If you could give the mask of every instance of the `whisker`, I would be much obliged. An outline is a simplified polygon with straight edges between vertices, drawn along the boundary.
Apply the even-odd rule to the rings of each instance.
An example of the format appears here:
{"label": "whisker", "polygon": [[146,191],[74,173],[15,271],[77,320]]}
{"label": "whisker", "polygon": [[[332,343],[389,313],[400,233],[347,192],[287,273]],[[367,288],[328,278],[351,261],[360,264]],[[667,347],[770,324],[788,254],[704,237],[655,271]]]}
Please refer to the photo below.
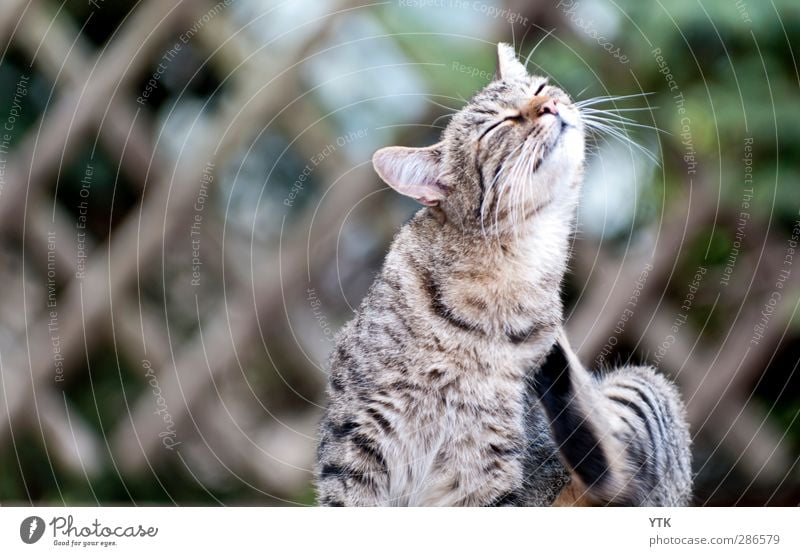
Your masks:
{"label": "whisker", "polygon": [[529,157],[525,157],[524,161],[520,164],[520,170],[513,184],[514,190],[511,197],[511,204],[510,208],[512,217],[511,222],[511,226],[512,232],[515,237],[519,237],[520,208],[522,204],[522,200],[521,198],[526,186],[524,179],[527,173]]}
{"label": "whisker", "polygon": [[480,217],[482,230],[484,237],[486,237],[485,222],[485,214],[486,202],[489,197],[489,194],[494,191],[494,187],[500,178],[505,172],[507,163],[516,151],[522,147],[521,143],[510,152],[501,163],[500,168],[491,182],[487,187],[482,200]]}
{"label": "whisker", "polygon": [[486,203],[490,193],[494,192],[494,187],[500,177],[504,172],[508,157],[506,157],[501,163],[499,169],[491,183],[487,187],[484,193],[481,205],[480,219],[481,223],[482,233],[485,239],[487,237],[485,225],[485,215]]}
{"label": "whisker", "polygon": [[667,134],[669,133],[658,128],[647,124],[641,124],[637,122],[630,122],[592,115],[582,115],[582,121],[585,123],[597,123],[607,125],[615,128],[616,129],[627,129],[629,126],[661,132]]}
{"label": "whisker", "polygon": [[636,148],[651,160],[656,166],[660,167],[661,165],[657,158],[650,150],[635,142],[630,137],[623,133],[618,129],[607,124],[593,121],[586,121],[585,124],[590,131],[596,131],[599,136],[607,135],[613,137],[621,142]]}
{"label": "whisker", "polygon": [[556,28],[554,27],[541,37],[539,41],[534,46],[529,53],[524,62],[524,67],[527,68],[529,62],[531,57],[536,50],[544,41],[544,40],[554,32]]}
{"label": "whisker", "polygon": [[443,104],[426,97],[424,97],[427,102],[429,102],[434,105],[451,112],[456,113],[461,109],[457,108],[454,108]]}
{"label": "whisker", "polygon": [[395,128],[412,127],[416,127],[435,128],[444,130],[445,128],[441,126],[431,124],[417,123],[402,123],[398,124],[393,124],[389,125],[379,126],[375,128],[376,130],[391,129]]}
{"label": "whisker", "polygon": [[618,118],[632,121],[636,121],[631,118],[623,115],[612,110],[607,110],[585,107],[579,110],[581,114],[611,115]]}
{"label": "whisker", "polygon": [[590,110],[595,110],[613,112],[626,112],[645,111],[649,111],[656,110],[660,107],[656,106],[649,106],[645,107],[618,108],[611,108],[598,109],[596,108],[584,108]]}
{"label": "whisker", "polygon": [[629,127],[627,126],[651,130],[669,135],[673,135],[671,133],[654,125],[639,122],[631,118],[622,115],[599,110],[587,109],[580,110],[582,120],[587,123],[592,122],[599,123],[612,126],[618,129]]}
{"label": "whisker", "polygon": [[[522,179],[530,175],[530,161],[535,160],[540,144],[537,144],[534,148],[533,155],[529,157],[525,157],[521,164],[519,170],[515,176],[512,185],[515,189],[511,199],[512,231],[517,238],[519,235],[519,223],[521,220],[520,216],[523,206],[522,198],[526,188],[527,180],[524,184]],[[522,144],[527,145],[528,140],[533,136],[529,135],[523,140]]]}
{"label": "whisker", "polygon": [[619,130],[621,129],[604,122],[590,119],[585,121],[587,128],[596,130],[613,136],[621,140],[629,143],[649,153],[645,148],[634,141],[626,134]]}
{"label": "whisker", "polygon": [[585,122],[590,121],[610,124],[614,124],[618,127],[624,127],[629,126],[638,128],[651,130],[668,135],[672,135],[671,133],[658,127],[647,124],[640,123],[633,120],[626,119],[624,120],[620,120],[609,117],[601,117],[594,115],[583,114],[582,118]]}
{"label": "whisker", "polygon": [[[533,173],[533,169],[537,155],[542,143],[538,143],[534,148],[532,155],[526,158],[523,168],[522,176],[526,181],[518,180],[517,184],[517,194],[514,201],[514,213],[513,228],[515,236],[520,236],[520,223],[523,222],[524,214],[524,199],[528,183],[529,176]],[[523,142],[527,142],[530,136]]]}
{"label": "whisker", "polygon": [[611,118],[615,118],[615,121],[624,121],[634,123],[637,121],[628,117],[616,114],[609,113],[602,111],[594,111],[591,109],[585,109],[580,111],[582,117],[597,117],[605,119],[606,117]]}
{"label": "whisker", "polygon": [[[503,193],[510,187],[510,180],[508,180],[503,183],[501,188],[497,191],[497,200],[495,201],[496,205],[494,219],[494,223],[492,227],[494,231],[495,235],[499,237],[499,208],[503,197]],[[513,176],[513,171],[516,166],[516,160],[512,168],[512,174]]]}
{"label": "whisker", "polygon": [[578,93],[577,94],[575,97],[576,98],[580,97],[583,93],[587,91],[591,85],[592,84],[588,85]]}
{"label": "whisker", "polygon": [[642,93],[638,93],[626,95],[611,95],[594,97],[573,103],[577,107],[589,106],[603,102],[615,102],[628,99],[644,97],[656,94],[655,92],[644,92]]}
{"label": "whisker", "polygon": [[[533,150],[532,154],[526,158],[523,167],[521,178],[518,182],[518,192],[515,203],[515,210],[514,227],[515,235],[519,235],[520,225],[525,223],[523,222],[524,214],[524,203],[525,195],[529,188],[529,180],[533,170],[533,166],[535,162],[541,143],[537,143]],[[535,141],[534,135],[529,135],[525,140],[525,144],[530,139]]]}
{"label": "whisker", "polygon": [[440,119],[449,117],[453,117],[455,115],[455,111],[454,113],[446,113],[439,116],[433,120],[432,124],[435,125]]}
{"label": "whisker", "polygon": [[515,237],[517,236],[518,228],[518,208],[520,204],[520,195],[524,188],[522,182],[522,178],[525,174],[524,170],[527,166],[527,157],[521,160],[521,161],[517,172],[512,183],[512,191],[510,197],[510,201],[509,210],[511,218],[511,230]]}
{"label": "whisker", "polygon": [[510,21],[511,32],[512,36],[512,47],[516,52],[516,41],[515,36],[514,25],[513,21]]}
{"label": "whisker", "polygon": [[[637,120],[625,115],[619,111],[610,109],[608,110],[585,107],[578,110],[582,114],[588,114],[614,117],[620,119],[629,121],[636,122]],[[643,111],[636,109],[631,109],[630,112],[637,111]]]}
{"label": "whisker", "polygon": [[593,127],[601,135],[607,135],[613,137],[638,149],[645,154],[655,162],[658,163],[654,156],[649,150],[635,142],[625,134],[614,128],[607,126],[598,125]]}
{"label": "whisker", "polygon": [[[502,200],[502,195],[508,191],[513,186],[514,180],[514,176],[516,175],[519,164],[519,157],[517,157],[514,162],[509,179],[507,179],[498,193],[495,211],[494,226],[495,233],[498,239],[500,235],[499,216],[499,212]],[[519,145],[522,146],[524,142]]]}
{"label": "whisker", "polygon": [[645,92],[634,93],[623,95],[600,95],[595,97],[591,97],[579,102],[584,102],[598,100],[618,100],[631,98],[635,98],[654,95],[657,92],[651,91]]}
{"label": "whisker", "polygon": [[[517,224],[517,210],[519,193],[521,189],[520,184],[520,176],[525,165],[524,160],[522,155],[520,155],[515,166],[515,171],[511,177],[510,182],[510,193],[507,213],[512,233],[516,236]],[[523,144],[525,144],[525,140],[523,140]]]}

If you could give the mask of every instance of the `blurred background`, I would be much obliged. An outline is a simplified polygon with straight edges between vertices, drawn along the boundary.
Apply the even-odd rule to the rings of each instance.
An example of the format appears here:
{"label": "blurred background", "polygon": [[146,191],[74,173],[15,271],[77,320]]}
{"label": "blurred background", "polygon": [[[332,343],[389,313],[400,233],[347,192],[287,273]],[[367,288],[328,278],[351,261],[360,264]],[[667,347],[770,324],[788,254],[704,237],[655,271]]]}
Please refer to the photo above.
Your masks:
{"label": "blurred background", "polygon": [[631,361],[652,364],[679,383],[690,412],[698,505],[796,505],[800,500],[800,251],[800,93],[800,5],[794,0],[654,0],[508,0],[273,1],[269,0],[3,0],[0,17],[0,504],[303,505],[315,501],[311,480],[316,428],[324,402],[324,363],[337,330],[350,318],[379,268],[394,232],[418,207],[386,189],[371,169],[370,156],[379,146],[435,143],[449,115],[492,78],[496,41],[513,42],[524,58],[538,44],[528,66],[578,98],[653,93],[603,105],[626,110],[623,114],[660,131],[632,126],[621,130],[654,156],[610,138],[593,141],[566,290],[568,332],[585,363],[598,370]]}

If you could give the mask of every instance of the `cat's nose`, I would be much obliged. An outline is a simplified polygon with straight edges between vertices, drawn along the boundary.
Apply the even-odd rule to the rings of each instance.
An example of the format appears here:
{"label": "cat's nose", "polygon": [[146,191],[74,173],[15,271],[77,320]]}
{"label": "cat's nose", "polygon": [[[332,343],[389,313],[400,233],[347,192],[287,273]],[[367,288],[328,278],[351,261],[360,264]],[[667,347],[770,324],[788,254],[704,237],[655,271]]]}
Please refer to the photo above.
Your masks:
{"label": "cat's nose", "polygon": [[549,97],[544,103],[540,105],[537,114],[539,116],[546,114],[558,115],[558,110],[557,105],[555,100]]}
{"label": "cat's nose", "polygon": [[522,112],[529,120],[534,120],[546,114],[558,115],[558,106],[556,100],[547,96],[534,96],[524,108]]}

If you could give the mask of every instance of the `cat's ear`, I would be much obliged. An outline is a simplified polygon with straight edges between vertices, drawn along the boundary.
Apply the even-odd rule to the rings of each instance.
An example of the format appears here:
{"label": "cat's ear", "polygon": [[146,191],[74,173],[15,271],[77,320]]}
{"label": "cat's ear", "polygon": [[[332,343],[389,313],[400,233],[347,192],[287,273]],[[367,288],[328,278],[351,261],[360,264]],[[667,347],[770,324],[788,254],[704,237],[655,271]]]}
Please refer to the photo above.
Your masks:
{"label": "cat's ear", "polygon": [[513,47],[507,43],[498,43],[497,48],[497,66],[495,74],[495,79],[499,80],[506,79],[514,79],[518,80],[527,78],[528,75],[524,65],[519,61]]}
{"label": "cat's ear", "polygon": [[435,206],[446,197],[448,189],[439,179],[441,172],[441,142],[424,148],[392,147],[383,148],[374,153],[372,159],[373,165],[380,178],[395,190],[404,195],[410,197],[427,206]]}

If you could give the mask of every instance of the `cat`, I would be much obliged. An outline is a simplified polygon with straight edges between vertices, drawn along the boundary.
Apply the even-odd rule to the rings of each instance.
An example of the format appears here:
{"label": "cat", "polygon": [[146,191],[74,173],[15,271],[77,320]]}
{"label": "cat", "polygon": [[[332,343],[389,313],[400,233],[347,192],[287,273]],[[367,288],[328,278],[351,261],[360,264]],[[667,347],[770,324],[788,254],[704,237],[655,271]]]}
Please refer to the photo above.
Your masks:
{"label": "cat", "polygon": [[425,148],[387,147],[376,152],[372,162],[377,173],[391,188],[425,205],[397,233],[380,272],[354,318],[341,330],[329,362],[328,404],[320,428],[316,477],[319,503],[324,506],[507,506],[567,504],[686,505],[691,497],[690,446],[683,405],[674,386],[648,368],[625,368],[596,378],[580,366],[562,330],[561,282],[566,270],[584,166],[585,126],[579,110],[565,93],[542,77],[530,76],[510,45],[499,43],[496,77],[451,118],[440,142]]}

